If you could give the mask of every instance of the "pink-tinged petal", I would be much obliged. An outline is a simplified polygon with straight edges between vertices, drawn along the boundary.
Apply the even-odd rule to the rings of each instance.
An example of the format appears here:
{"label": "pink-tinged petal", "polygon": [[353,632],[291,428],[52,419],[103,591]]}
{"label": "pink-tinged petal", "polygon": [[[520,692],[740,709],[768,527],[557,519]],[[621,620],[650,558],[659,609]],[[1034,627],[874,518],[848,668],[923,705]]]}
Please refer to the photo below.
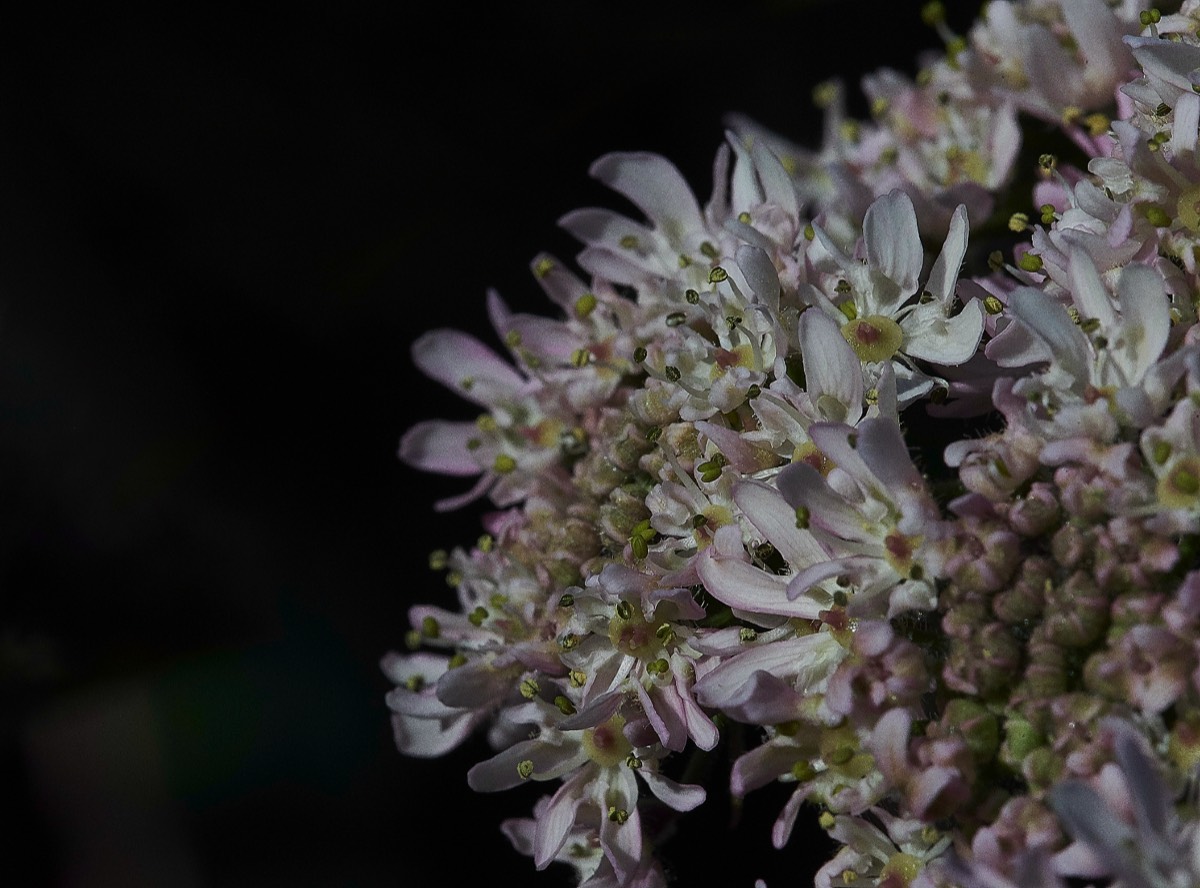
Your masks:
{"label": "pink-tinged petal", "polygon": [[1073,300],[1085,318],[1093,318],[1099,321],[1102,329],[1107,333],[1111,332],[1116,321],[1116,313],[1113,308],[1111,296],[1089,254],[1081,247],[1071,247],[1069,267]]}
{"label": "pink-tinged petal", "polygon": [[714,749],[720,738],[718,729],[713,721],[703,710],[695,700],[690,689],[683,684],[683,677],[676,675],[676,691],[679,697],[688,734],[694,744],[700,749],[706,751]]}
{"label": "pink-tinged petal", "polygon": [[[639,812],[637,807],[638,789],[631,769],[622,768],[612,776],[607,797],[603,800],[600,815],[600,842],[606,858],[616,873],[620,886],[629,883],[642,865],[643,837]],[[628,818],[623,824],[609,817],[605,802],[627,811]]]}
{"label": "pink-tinged petal", "polygon": [[[1200,66],[1200,48],[1186,43],[1164,40],[1158,37],[1126,36],[1123,41],[1130,47],[1135,58],[1156,89],[1160,83],[1174,88],[1180,94],[1191,92],[1192,86],[1189,75]],[[1177,95],[1159,96],[1164,100],[1175,99]]]}
{"label": "pink-tinged petal", "polygon": [[468,446],[468,442],[479,437],[479,428],[474,422],[458,422],[443,420],[430,420],[417,423],[402,436],[398,453],[399,458],[409,465],[422,470],[457,476],[479,475],[482,470]]}
{"label": "pink-tinged petal", "polygon": [[730,787],[732,795],[738,798],[743,798],[750,792],[768,784],[785,774],[790,773],[795,763],[806,759],[799,748],[791,746],[771,744],[764,744],[740,756],[732,765]]}
{"label": "pink-tinged petal", "polygon": [[[468,785],[477,792],[492,792],[505,790],[519,785],[526,779],[550,779],[581,766],[588,761],[587,754],[573,744],[553,745],[537,739],[521,741],[490,758],[473,766],[468,772]],[[534,763],[531,777],[522,778],[517,766],[526,761]]]}
{"label": "pink-tinged petal", "polygon": [[579,711],[556,725],[559,730],[579,730],[590,728],[609,720],[615,714],[622,704],[624,699],[624,690],[615,690],[600,695]]}
{"label": "pink-tinged petal", "polygon": [[929,275],[926,288],[938,303],[947,308],[951,305],[955,291],[955,287],[968,242],[969,226],[966,207],[960,204],[953,213],[945,241]]}
{"label": "pink-tinged petal", "polygon": [[512,316],[512,311],[496,289],[488,288],[486,292],[486,308],[489,320],[493,328],[502,338],[506,336]]}
{"label": "pink-tinged petal", "polygon": [[733,608],[751,613],[810,619],[817,618],[821,609],[817,603],[804,598],[794,603],[787,599],[787,579],[768,573],[746,562],[728,558],[722,558],[710,552],[711,546],[698,560],[697,569],[704,586],[713,597]]}
{"label": "pink-tinged petal", "polygon": [[574,314],[579,298],[590,291],[589,287],[585,284],[565,265],[552,255],[540,252],[529,264],[535,278],[549,299],[561,308],[571,318]]}
{"label": "pink-tinged petal", "polygon": [[796,692],[790,684],[775,676],[763,671],[758,671],[751,674],[744,683],[733,689],[729,695],[721,698],[720,708],[723,713],[737,721],[748,724],[767,725],[779,724],[795,719],[802,708],[804,697]]}
{"label": "pink-tinged petal", "polygon": [[[810,438],[819,450],[842,472],[850,476],[866,491],[879,486],[869,466],[858,451],[859,430],[843,423],[815,423],[808,428]],[[854,520],[856,524],[861,524],[861,518],[856,511]]]}
{"label": "pink-tinged petal", "polygon": [[776,478],[776,484],[785,501],[795,509],[802,507],[808,509],[810,516],[820,516],[821,526],[840,536],[859,533],[860,520],[857,514],[843,499],[832,492],[819,472],[811,466],[803,462],[791,464],[783,469]]}
{"label": "pink-tinged petal", "polygon": [[533,841],[533,855],[536,869],[543,870],[553,861],[565,842],[575,822],[579,806],[586,800],[584,790],[592,775],[592,769],[583,768],[563,783],[537,818]]}
{"label": "pink-tinged petal", "polygon": [[475,501],[486,494],[496,483],[497,477],[494,473],[485,472],[468,492],[439,500],[434,503],[434,509],[438,512],[452,511]]}
{"label": "pink-tinged petal", "polygon": [[869,265],[899,286],[901,295],[908,296],[915,292],[923,260],[923,253],[915,211],[911,198],[903,191],[895,190],[876,200],[867,211],[863,226]]}
{"label": "pink-tinged petal", "polygon": [[482,406],[492,406],[514,396],[526,383],[517,371],[493,351],[473,336],[456,330],[440,329],[423,334],[412,346],[413,361],[424,374],[448,387],[465,399]]}
{"label": "pink-tinged petal", "polygon": [[[646,253],[658,244],[659,240],[651,229],[615,211],[602,208],[582,208],[567,213],[558,220],[559,226],[585,244],[613,250],[620,250],[640,267],[647,267]],[[622,242],[640,245],[630,248],[622,246]]]}
{"label": "pink-tinged petal", "polygon": [[1125,348],[1135,354],[1134,377],[1130,382],[1140,381],[1148,368],[1156,362],[1166,345],[1170,330],[1169,302],[1161,276],[1148,266],[1130,264],[1122,270],[1118,283],[1118,291],[1122,312],[1123,329],[1121,337],[1125,342]]}
{"label": "pink-tinged petal", "polygon": [[1003,327],[989,340],[984,349],[985,356],[999,366],[1007,368],[1022,367],[1050,360],[1051,356],[1049,349],[1043,341],[1032,335],[1028,327],[1020,323],[1012,322]]}
{"label": "pink-tinged petal", "polygon": [[738,247],[736,254],[736,261],[753,293],[764,304],[777,311],[780,297],[780,281],[774,263],[765,250],[760,247],[745,244]]}
{"label": "pink-tinged petal", "polygon": [[678,783],[653,770],[644,767],[638,771],[638,775],[643,778],[651,792],[660,800],[676,811],[684,812],[693,810],[706,800],[706,790],[701,786]]}
{"label": "pink-tinged petal", "polygon": [[628,255],[616,253],[610,249],[592,246],[584,248],[577,256],[579,266],[594,276],[614,283],[635,286],[643,285],[648,277],[659,278],[659,272],[648,271],[642,264],[632,261]]}
{"label": "pink-tinged petal", "polygon": [[760,471],[778,463],[778,458],[769,451],[755,447],[737,432],[727,427],[706,421],[696,421],[695,428],[713,443],[734,469],[741,474],[749,474]]}
{"label": "pink-tinged petal", "polygon": [[635,685],[638,698],[648,719],[665,748],[672,751],[682,751],[687,743],[688,735],[681,704],[674,687],[660,687],[654,684],[648,690],[639,681]]}
{"label": "pink-tinged petal", "polygon": [[830,633],[815,633],[810,635],[785,639],[754,646],[723,662],[700,679],[695,686],[696,697],[705,705],[723,709],[735,701],[746,699],[746,689],[756,674],[791,677],[791,687],[803,695],[819,689],[840,660],[845,657],[845,650]]}
{"label": "pink-tinged petal", "polygon": [[842,406],[843,416],[828,416],[838,422],[846,420],[846,411],[855,412],[855,418],[860,415],[864,394],[862,366],[834,320],[823,312],[810,309],[802,314],[799,321],[798,332],[807,390],[814,404],[820,408],[824,399],[831,399]]}
{"label": "pink-tinged petal", "polygon": [[643,152],[607,154],[594,162],[590,169],[590,175],[627,198],[672,241],[678,243],[686,232],[704,230],[704,219],[699,205],[686,180],[674,164],[660,155]]}
{"label": "pink-tinged petal", "polygon": [[1088,81],[1115,85],[1126,76],[1133,61],[1129,51],[1122,42],[1124,27],[1104,0],[1069,0],[1061,3],[1064,19],[1078,47],[1084,56]]}
{"label": "pink-tinged petal", "polygon": [[806,798],[808,784],[802,784],[792,793],[772,828],[772,844],[777,849],[783,849],[789,840],[801,807]]}
{"label": "pink-tinged petal", "polygon": [[1077,381],[1086,382],[1089,378],[1088,346],[1085,334],[1071,319],[1064,307],[1042,291],[1029,287],[1019,287],[1009,295],[1009,309],[1034,337],[1044,342],[1049,349],[1053,361]]}
{"label": "pink-tinged petal", "polygon": [[828,554],[811,533],[796,526],[795,510],[787,503],[776,489],[764,483],[751,480],[737,482],[732,497],[747,519],[774,547],[793,569],[798,570],[827,559]]}
{"label": "pink-tinged petal", "polygon": [[504,330],[505,334],[512,333],[519,337],[521,352],[528,352],[548,361],[566,363],[570,361],[576,350],[589,344],[585,339],[577,335],[564,323],[547,317],[525,314],[515,314],[510,317]]}
{"label": "pink-tinged petal", "polygon": [[858,427],[857,451],[874,475],[888,491],[919,490],[924,488],[923,480],[909,456],[908,445],[898,424],[890,418],[878,417],[865,420]]}
{"label": "pink-tinged petal", "polygon": [[872,732],[869,745],[879,770],[893,786],[902,786],[912,773],[908,751],[908,746],[912,721],[911,715],[903,709],[890,709],[881,716]]}
{"label": "pink-tinged petal", "polygon": [[491,706],[504,699],[512,689],[521,672],[519,664],[497,669],[488,660],[478,659],[467,663],[443,674],[437,683],[437,697],[448,706],[471,709]]}

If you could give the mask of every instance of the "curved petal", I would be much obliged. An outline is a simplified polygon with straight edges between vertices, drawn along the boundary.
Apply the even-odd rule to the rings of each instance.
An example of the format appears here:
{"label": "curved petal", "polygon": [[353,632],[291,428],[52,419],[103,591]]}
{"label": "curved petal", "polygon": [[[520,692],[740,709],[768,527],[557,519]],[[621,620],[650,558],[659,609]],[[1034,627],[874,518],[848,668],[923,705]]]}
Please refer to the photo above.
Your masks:
{"label": "curved petal", "polygon": [[429,420],[418,423],[405,432],[401,439],[398,455],[401,460],[409,465],[422,470],[457,476],[478,475],[483,471],[469,448],[468,443],[479,436],[478,426],[473,422],[465,421]]}
{"label": "curved petal", "polygon": [[424,374],[448,387],[465,399],[482,406],[492,406],[515,395],[526,383],[517,370],[475,337],[460,331],[448,329],[437,329],[424,334],[413,343],[412,350],[413,361]]}

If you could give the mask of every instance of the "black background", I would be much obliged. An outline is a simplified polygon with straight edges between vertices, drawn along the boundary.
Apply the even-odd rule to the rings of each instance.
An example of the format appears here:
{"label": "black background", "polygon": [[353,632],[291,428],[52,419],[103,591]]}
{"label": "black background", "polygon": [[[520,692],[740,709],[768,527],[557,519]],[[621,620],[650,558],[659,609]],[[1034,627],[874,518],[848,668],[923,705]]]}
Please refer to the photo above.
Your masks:
{"label": "black background", "polygon": [[[586,176],[589,163],[609,150],[656,150],[674,159],[706,201],[724,114],[740,110],[800,143],[815,146],[820,126],[811,88],[832,73],[847,77],[858,117],[857,76],[887,65],[913,74],[918,53],[940,43],[919,21],[920,2],[779,1],[717,5],[602,3],[445,4],[439,12],[341,6],[321,14],[250,15],[231,9],[136,18],[94,11],[69,21],[7,27],[0,41],[0,572],[0,740],[4,747],[1,805],[20,825],[1,839],[5,883],[74,886],[450,886],[498,876],[531,885],[563,885],[562,873],[536,874],[496,830],[500,818],[527,815],[537,791],[477,797],[465,788],[465,769],[489,753],[481,740],[432,763],[403,758],[393,749],[378,658],[402,643],[411,603],[450,600],[426,562],[429,550],[473,541],[480,509],[436,516],[431,501],[463,490],[468,480],[426,477],[395,460],[398,437],[416,419],[474,413],[415,372],[407,349],[426,328],[469,328],[495,344],[484,320],[484,291],[492,285],[518,309],[548,311],[526,267],[540,249],[569,258],[576,248],[554,221],[578,205],[624,206]],[[809,884],[815,856],[800,834],[783,854],[769,848],[768,828],[787,793],[776,787],[750,797],[742,825],[731,832],[721,799],[688,818],[667,854],[680,884]],[[978,4],[948,4],[960,32]]]}

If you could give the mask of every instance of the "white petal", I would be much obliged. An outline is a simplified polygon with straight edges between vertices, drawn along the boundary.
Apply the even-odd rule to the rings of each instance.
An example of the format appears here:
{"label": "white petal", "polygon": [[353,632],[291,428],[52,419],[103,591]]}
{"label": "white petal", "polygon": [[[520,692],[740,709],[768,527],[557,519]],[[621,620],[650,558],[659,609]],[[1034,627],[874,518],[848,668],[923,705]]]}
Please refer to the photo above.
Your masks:
{"label": "white petal", "polygon": [[514,395],[524,384],[523,378],[513,367],[475,337],[456,330],[440,329],[428,332],[415,341],[412,347],[413,362],[424,374],[450,388],[462,397],[482,406],[492,406]]}
{"label": "white petal", "polygon": [[775,488],[758,481],[744,480],[736,485],[733,492],[733,498],[745,516],[795,570],[826,559],[828,555],[809,531],[796,527],[795,509],[787,503]]}
{"label": "white petal", "polygon": [[706,800],[706,790],[701,786],[679,783],[649,769],[642,769],[637,772],[645,781],[652,793],[660,800],[676,811],[683,812],[693,810]]}
{"label": "white petal", "polygon": [[903,191],[895,190],[875,200],[867,212],[864,221],[864,237],[870,266],[898,285],[901,293],[906,296],[915,292],[923,258],[923,253],[915,211],[911,198]]}
{"label": "white petal", "polygon": [[975,356],[984,331],[984,311],[978,300],[971,299],[958,314],[947,317],[943,316],[941,307],[934,301],[916,308],[900,323],[905,335],[903,351],[911,357],[947,366],[959,366]]}
{"label": "white petal", "polygon": [[1085,334],[1071,320],[1065,309],[1042,291],[1029,287],[1021,287],[1014,290],[1009,296],[1009,309],[1025,326],[1030,333],[1048,346],[1053,361],[1077,381],[1085,384],[1090,379],[1089,366],[1089,352]]}
{"label": "white petal", "polygon": [[968,242],[969,224],[965,205],[960,204],[952,216],[945,242],[934,264],[927,282],[927,288],[937,302],[948,308],[953,298],[955,287]]}
{"label": "white petal", "polygon": [[807,390],[815,403],[819,403],[822,397],[827,396],[847,407],[848,414],[861,415],[864,393],[862,365],[839,330],[837,322],[818,309],[803,312],[799,321],[798,332]]}
{"label": "white petal", "polygon": [[1134,373],[1130,382],[1140,381],[1148,368],[1157,361],[1166,345],[1170,330],[1169,304],[1161,276],[1148,266],[1130,264],[1122,270],[1118,283],[1118,290],[1122,315],[1123,337],[1134,353]]}
{"label": "white petal", "polygon": [[792,601],[787,600],[788,579],[770,574],[749,563],[729,558],[721,558],[706,554],[699,559],[697,569],[707,591],[714,597],[733,608],[751,613],[776,615],[806,619],[817,618],[822,608],[818,603],[805,597]]}
{"label": "white petal", "polygon": [[675,244],[683,244],[685,233],[703,230],[704,222],[700,207],[685,178],[671,162],[662,156],[650,153],[613,153],[602,157],[593,163],[590,172],[592,176],[626,197],[635,205]]}
{"label": "white petal", "polygon": [[442,420],[431,420],[417,423],[404,434],[401,440],[398,453],[400,459],[410,465],[423,470],[458,476],[478,475],[482,470],[468,446],[469,441],[478,437],[479,429],[475,422],[457,422]]}

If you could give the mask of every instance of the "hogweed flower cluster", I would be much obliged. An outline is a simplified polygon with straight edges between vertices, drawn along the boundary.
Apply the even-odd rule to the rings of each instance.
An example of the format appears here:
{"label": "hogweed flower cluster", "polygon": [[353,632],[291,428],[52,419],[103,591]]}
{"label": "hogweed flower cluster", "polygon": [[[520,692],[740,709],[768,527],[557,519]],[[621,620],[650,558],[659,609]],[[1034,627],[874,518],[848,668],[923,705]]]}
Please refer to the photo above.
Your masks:
{"label": "hogweed flower cluster", "polygon": [[[585,886],[663,886],[650,799],[682,812],[705,803],[706,787],[680,782],[678,761],[740,729],[751,741],[728,775],[734,797],[778,781],[793,788],[771,834],[782,850],[799,816],[814,816],[841,848],[817,875],[818,886],[1014,886],[1090,884],[1171,888],[1200,884],[1200,384],[1200,0],[1166,12],[1119,0],[994,0],[965,35],[952,34],[935,2],[924,13],[947,43],[913,82],[889,70],[865,78],[872,118],[848,120],[837,84],[818,90],[828,121],[820,147],[806,150],[737,117],[715,159],[712,197],[702,206],[671,162],[653,154],[616,153],[597,160],[591,174],[639,208],[639,220],[597,207],[570,212],[560,223],[584,244],[576,272],[551,255],[534,258],[532,274],[558,310],[556,318],[514,313],[492,292],[487,310],[508,356],[459,331],[433,330],[413,347],[418,367],[482,409],[477,422],[424,421],[404,434],[400,456],[414,467],[477,479],[442,510],[487,496],[495,506],[476,545],[434,554],[458,600],[411,608],[408,652],[385,657],[396,742],[405,754],[436,757],[484,729],[496,753],[469,770],[469,784],[482,793],[539,781],[547,791],[528,817],[503,823],[505,835],[540,868],[565,861]],[[1022,169],[1025,130],[1059,146]],[[964,436],[961,416],[992,417],[990,432]],[[942,459],[914,461],[909,448],[933,440]]]}

